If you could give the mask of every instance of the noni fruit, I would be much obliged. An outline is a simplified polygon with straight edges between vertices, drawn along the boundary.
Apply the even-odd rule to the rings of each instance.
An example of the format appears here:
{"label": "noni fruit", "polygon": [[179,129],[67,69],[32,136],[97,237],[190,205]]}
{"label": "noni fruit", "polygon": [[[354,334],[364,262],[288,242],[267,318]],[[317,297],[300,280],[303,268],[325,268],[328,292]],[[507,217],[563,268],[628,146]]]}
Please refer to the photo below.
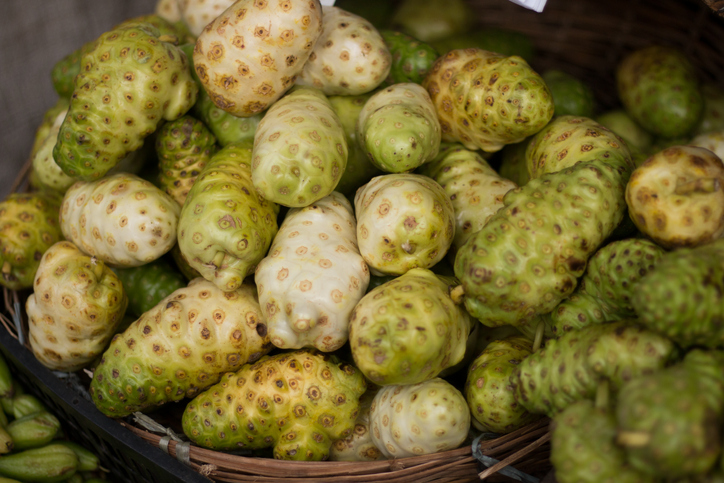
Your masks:
{"label": "noni fruit", "polygon": [[266,257],[259,264],[255,273],[255,281],[259,291],[259,300],[263,308],[271,342],[277,347],[286,349],[312,346],[324,352],[335,351],[347,341],[351,312],[364,294],[369,282],[369,270],[357,247],[356,236],[356,225],[350,203],[343,195],[335,192],[307,207],[291,209],[287,214]]}
{"label": "noni fruit", "polygon": [[253,364],[246,365],[234,373],[226,373],[220,382],[194,398],[187,406],[182,419],[184,433],[198,446],[219,450],[272,448],[276,459],[311,461],[328,459],[333,441],[350,436],[360,409],[359,398],[365,392],[366,384],[361,373],[349,364],[339,361],[336,357],[307,350],[290,352],[265,357]]}
{"label": "noni fruit", "polygon": [[248,363],[256,361],[272,349],[254,285],[245,284],[233,291],[224,292],[208,281],[197,277],[186,286],[172,293],[121,333],[114,336],[94,372],[89,391],[97,408],[107,416],[118,418],[140,411],[149,411],[163,404],[194,396],[220,380],[223,374],[237,370]]}
{"label": "noni fruit", "polygon": [[64,241],[53,245],[44,254],[37,272],[33,287],[34,293],[29,296],[26,303],[30,346],[37,359],[45,366],[53,370],[72,372],[85,367],[103,352],[122,320],[128,304],[128,299],[121,281],[103,261],[85,254],[70,242]]}

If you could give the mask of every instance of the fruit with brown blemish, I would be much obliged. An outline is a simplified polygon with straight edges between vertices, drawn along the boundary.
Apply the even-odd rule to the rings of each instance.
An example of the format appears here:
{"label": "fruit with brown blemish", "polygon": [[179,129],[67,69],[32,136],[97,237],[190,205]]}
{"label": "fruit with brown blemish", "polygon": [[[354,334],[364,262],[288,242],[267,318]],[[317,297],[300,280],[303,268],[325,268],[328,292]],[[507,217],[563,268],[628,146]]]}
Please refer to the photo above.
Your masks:
{"label": "fruit with brown blemish", "polygon": [[376,93],[369,99],[360,113],[357,124],[357,135],[358,141],[374,165],[385,172],[394,173],[408,172],[434,158],[439,153],[441,134],[440,127],[434,107],[427,92],[420,85],[412,83],[400,83],[386,88]]}
{"label": "fruit with brown blemish", "polygon": [[352,201],[357,189],[368,182],[371,178],[383,174],[371,161],[363,148],[357,140],[357,121],[361,112],[371,95],[364,94],[357,96],[330,96],[328,99],[343,126],[348,146],[348,157],[346,167],[335,190],[345,195]]}
{"label": "fruit with brown blemish", "polygon": [[566,332],[561,338],[548,340],[544,348],[533,353],[521,362],[510,378],[510,383],[515,387],[516,399],[521,406],[532,413],[553,416],[575,402],[586,399],[593,400],[600,381],[608,381],[610,390],[614,393],[627,381],[658,371],[678,358],[679,350],[672,341],[645,328],[632,320],[628,319],[609,323],[589,326],[577,331]]}
{"label": "fruit with brown blemish", "polygon": [[387,458],[402,458],[436,453],[455,449],[463,443],[467,436],[470,428],[471,417],[465,398],[459,390],[443,379],[436,378],[415,384],[386,386],[380,389],[373,401],[370,411],[370,423],[372,440]]}
{"label": "fruit with brown blemish", "polygon": [[452,367],[463,359],[473,321],[461,306],[454,303],[449,294],[450,288],[458,282],[452,278],[439,276],[426,269],[417,268],[373,289],[362,298],[353,311],[349,328],[349,340],[355,364],[369,380],[379,385],[414,384],[434,378],[447,368]]}
{"label": "fruit with brown blemish", "polygon": [[350,435],[345,438],[334,441],[330,451],[330,461],[370,461],[383,460],[387,458],[372,440],[372,434],[370,424],[370,409],[375,396],[380,389],[377,387],[368,387],[367,391],[360,397],[360,410],[356,419],[354,428]]}
{"label": "fruit with brown blemish", "polygon": [[178,0],[157,0],[156,5],[154,10],[157,15],[172,23],[182,20]]}
{"label": "fruit with brown blemish", "polygon": [[539,177],[547,173],[554,173],[580,162],[594,160],[616,163],[623,161],[627,162],[631,171],[634,167],[630,152],[624,141],[615,133],[587,117],[567,115],[557,117],[531,139],[526,150],[526,156],[528,171],[531,179]]}
{"label": "fruit with brown blemish", "polygon": [[221,291],[209,281],[199,278],[190,282],[187,287],[175,291],[129,326],[123,333],[114,336],[95,371],[90,387],[90,395],[97,408],[107,416],[118,418],[140,411],[150,411],[166,403],[193,397],[220,380],[223,374],[235,371],[247,364],[258,360],[272,349],[254,285],[245,284],[230,292]]}
{"label": "fruit with brown blemish", "polygon": [[323,30],[296,81],[298,85],[313,87],[319,89],[327,95],[359,95],[372,91],[386,79],[391,67],[391,55],[381,35],[370,22],[359,16],[334,6],[329,7],[325,6],[323,10]]}
{"label": "fruit with brown blemish", "polygon": [[684,52],[674,47],[659,45],[652,45],[629,52],[618,64],[616,70],[616,86],[619,97],[627,113],[642,127],[647,131],[662,138],[674,138],[690,135],[700,122],[703,110],[703,97],[696,70]]}
{"label": "fruit with brown blemish", "polygon": [[216,106],[211,98],[204,89],[198,94],[198,99],[192,110],[193,114],[204,123],[207,128],[212,132],[215,137],[218,144],[222,147],[235,143],[247,141],[252,143],[259,123],[263,117],[264,113],[260,113],[249,117],[237,117]]}
{"label": "fruit with brown blemish", "polygon": [[455,216],[452,204],[442,187],[431,178],[419,174],[400,173],[377,176],[358,190],[355,197],[355,211],[357,218],[357,236],[360,252],[369,266],[373,275],[401,275],[414,267],[429,268],[442,260],[452,243],[455,233]]}
{"label": "fruit with brown blemish", "polygon": [[556,337],[568,331],[580,329],[587,326],[637,316],[631,300],[637,293],[636,284],[648,273],[652,271],[665,252],[662,248],[650,241],[643,239],[631,238],[610,243],[599,250],[589,261],[584,275],[581,279],[577,288],[570,297],[562,302],[550,313],[542,316]]}
{"label": "fruit with brown blemish", "polygon": [[75,78],[69,112],[62,124],[53,155],[57,163],[68,176],[88,181],[102,177],[128,154],[140,148],[146,138],[154,132],[164,120],[171,121],[184,115],[195,103],[198,89],[190,74],[187,58],[174,42],[178,42],[175,27],[159,17],[153,15],[129,20],[100,36],[91,50],[81,57],[81,70]]}
{"label": "fruit with brown blemish", "polygon": [[194,51],[193,60],[196,72],[205,89],[218,107],[238,117],[248,117],[256,115],[264,111],[282,97],[295,83],[323,30],[322,18],[323,14],[319,0],[286,0],[275,2],[264,0],[239,0],[232,4],[205,27],[198,37]]}
{"label": "fruit with brown blemish", "polygon": [[43,255],[48,248],[63,238],[58,221],[59,205],[53,198],[39,193],[24,194],[13,193],[0,203],[0,284],[12,290],[20,290],[32,287],[35,276]]}
{"label": "fruit with brown blemish", "polygon": [[550,312],[573,292],[588,260],[621,222],[626,210],[624,195],[631,168],[630,157],[612,156],[607,160],[586,159],[558,172],[545,174],[507,193],[503,200],[504,206],[456,253],[455,274],[461,282],[465,306],[469,313],[488,326],[513,325],[525,333],[534,331],[540,315]]}
{"label": "fruit with brown blemish", "polygon": [[259,264],[255,273],[255,282],[258,288],[260,304],[263,308],[272,344],[283,349],[297,349],[310,346],[324,352],[331,352],[341,347],[348,340],[348,328],[352,311],[367,289],[370,275],[367,265],[359,253],[356,240],[356,225],[351,205],[342,194],[335,192],[307,207],[289,210],[275,238],[268,255]]}
{"label": "fruit with brown blemish", "polygon": [[188,114],[176,120],[165,124],[157,134],[155,147],[159,162],[159,182],[162,189],[171,196],[182,207],[190,190],[199,175],[217,149],[215,137],[203,123]]}
{"label": "fruit with brown blemish", "polygon": [[254,273],[256,266],[266,254],[278,229],[276,216],[280,207],[259,196],[253,186],[251,166],[252,146],[248,141],[229,145],[219,151],[211,158],[193,186],[181,211],[178,228],[178,244],[183,258],[194,269],[222,290],[233,291],[240,287],[245,277]]}
{"label": "fruit with brown blemish", "polygon": [[540,418],[540,415],[530,413],[516,401],[514,388],[509,381],[510,376],[523,359],[533,352],[533,342],[522,336],[511,336],[504,339],[490,342],[481,354],[477,356],[468,369],[464,390],[465,397],[473,418],[475,427],[484,432],[491,432],[499,434],[507,434]]}
{"label": "fruit with brown blemish", "polygon": [[29,296],[26,302],[30,346],[36,358],[45,366],[53,370],[68,372],[76,371],[88,365],[103,352],[122,320],[128,304],[128,299],[121,281],[104,262],[83,253],[71,242],[63,241],[53,245],[45,252],[38,268],[33,286],[34,293]]}
{"label": "fruit with brown blemish", "polygon": [[217,450],[227,450],[273,448],[274,459],[316,461],[328,459],[333,442],[351,435],[360,409],[359,399],[366,390],[365,379],[357,369],[331,355],[326,355],[313,350],[302,350],[265,357],[253,364],[247,364],[236,372],[225,374],[219,383],[211,387],[188,403],[182,417],[183,430],[192,442],[202,447]]}
{"label": "fruit with brown blemish", "polygon": [[176,0],[178,13],[193,35],[198,36],[203,32],[204,28],[219,16],[233,4],[235,0]]}
{"label": "fruit with brown blemish", "polygon": [[554,106],[551,93],[540,75],[532,69],[524,59],[518,56],[507,56],[475,48],[452,50],[437,60],[422,85],[426,88],[435,106],[440,122],[443,142],[461,142],[467,149],[494,152],[500,150],[504,145],[517,143],[541,130],[553,118]]}
{"label": "fruit with brown blemish", "polygon": [[631,218],[640,231],[664,248],[693,247],[709,243],[724,235],[724,164],[720,158],[707,149],[693,146],[674,146],[659,152],[649,158],[633,172],[626,189],[626,200]]}
{"label": "fruit with brown blemish", "polygon": [[315,88],[299,87],[274,104],[267,112],[258,127],[254,139],[252,169],[252,181],[259,194],[269,201],[290,207],[305,207],[328,195],[335,189],[346,167],[348,154],[347,141],[342,123],[324,94]]}
{"label": "fruit with brown blemish", "polygon": [[509,191],[518,187],[515,183],[500,176],[478,153],[466,149],[460,145],[456,144],[446,148],[432,161],[420,167],[417,172],[430,177],[442,186],[452,203],[456,221],[455,236],[449,253],[450,259],[454,260],[455,254],[475,232],[479,231],[498,210],[503,207],[503,197]]}
{"label": "fruit with brown blemish", "polygon": [[129,300],[127,313],[136,318],[155,307],[159,302],[175,291],[186,286],[189,281],[164,257],[163,257],[154,261],[141,266],[114,270],[122,284]]}
{"label": "fruit with brown blemish", "polygon": [[176,243],[176,233],[180,207],[170,196],[147,181],[129,173],[119,173],[90,182],[78,181],[66,191],[60,211],[60,225],[64,236],[87,254],[96,257],[112,266],[124,267],[139,266],[157,259],[169,251]]}
{"label": "fruit with brown blemish", "polygon": [[678,249],[663,255],[657,265],[635,285],[631,302],[642,323],[651,330],[665,335],[683,347],[689,347],[699,345],[714,348],[722,345],[724,338],[724,329],[721,324],[724,319],[724,240],[721,239],[699,247]]}
{"label": "fruit with brown blemish", "polygon": [[438,52],[431,46],[401,32],[390,30],[383,30],[379,32],[392,56],[392,62],[390,71],[386,81],[389,85],[409,82],[421,84],[439,56]]}
{"label": "fruit with brown blemish", "polygon": [[653,143],[654,139],[652,135],[640,126],[628,115],[624,109],[615,109],[603,113],[595,117],[594,120],[612,131],[622,138],[626,143],[633,155],[636,150],[645,153],[649,151]]}
{"label": "fruit with brown blemish", "polygon": [[69,106],[69,99],[60,97],[55,104],[46,110],[40,123],[37,127],[34,135],[33,144],[30,153],[30,157],[35,156],[40,146],[46,139],[57,120],[58,116],[62,113],[67,113]]}

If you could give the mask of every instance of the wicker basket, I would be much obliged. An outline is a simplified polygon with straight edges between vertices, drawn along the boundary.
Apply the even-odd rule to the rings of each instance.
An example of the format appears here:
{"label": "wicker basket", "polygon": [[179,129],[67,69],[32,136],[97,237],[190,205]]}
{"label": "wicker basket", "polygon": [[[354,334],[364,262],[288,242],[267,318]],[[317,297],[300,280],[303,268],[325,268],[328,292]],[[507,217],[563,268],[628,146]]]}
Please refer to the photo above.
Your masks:
{"label": "wicker basket", "polygon": [[[724,2],[715,0],[549,0],[542,15],[526,10],[505,0],[470,0],[481,25],[507,28],[527,34],[534,42],[537,54],[531,65],[539,72],[554,68],[564,70],[587,82],[594,90],[601,110],[616,107],[618,103],[614,80],[615,66],[625,53],[652,43],[674,46],[682,50],[698,69],[703,80],[712,82],[724,78],[724,20],[716,12],[724,12]],[[497,471],[509,465],[532,475],[541,476],[549,470],[547,421],[542,421],[503,437],[475,443],[456,450],[432,455],[394,460],[364,463],[278,461],[216,452],[181,443],[141,427],[131,419],[115,422],[119,432],[132,433],[156,448],[162,448],[174,458],[186,459],[192,469],[217,481],[230,482],[379,482],[478,481],[482,479],[511,481]],[[23,306],[22,296],[6,291],[7,312]],[[501,461],[486,469],[483,454]],[[13,324],[7,324],[8,333],[17,335]],[[23,173],[14,189],[23,189]],[[137,447],[138,453],[145,453],[147,448]],[[13,306],[14,299],[21,302]]]}

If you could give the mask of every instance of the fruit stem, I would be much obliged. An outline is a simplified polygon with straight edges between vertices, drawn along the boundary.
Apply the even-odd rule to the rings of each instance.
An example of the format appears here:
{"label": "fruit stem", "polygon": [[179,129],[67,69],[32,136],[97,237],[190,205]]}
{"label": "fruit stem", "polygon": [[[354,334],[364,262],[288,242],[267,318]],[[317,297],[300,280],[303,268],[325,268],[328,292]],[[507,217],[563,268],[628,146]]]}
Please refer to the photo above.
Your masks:
{"label": "fruit stem", "polygon": [[536,328],[535,336],[533,346],[533,352],[537,352],[541,347],[545,330],[545,322],[542,318],[538,324]]}
{"label": "fruit stem", "polygon": [[459,304],[461,303],[463,299],[465,294],[463,285],[458,285],[453,289],[451,290],[450,295],[451,298],[455,304]]}
{"label": "fruit stem", "polygon": [[677,195],[685,196],[693,194],[702,194],[713,193],[720,190],[720,181],[716,178],[700,178],[697,179],[677,184],[675,191],[676,196]]}
{"label": "fruit stem", "polygon": [[2,266],[2,273],[4,274],[10,274],[12,269],[10,263],[7,261],[5,261]]}
{"label": "fruit stem", "polygon": [[642,447],[648,445],[651,439],[650,433],[641,431],[631,431],[619,430],[617,434],[616,442],[621,445],[627,447]]}
{"label": "fruit stem", "polygon": [[608,410],[609,400],[609,383],[607,379],[604,379],[598,382],[595,403],[595,408],[606,411]]}

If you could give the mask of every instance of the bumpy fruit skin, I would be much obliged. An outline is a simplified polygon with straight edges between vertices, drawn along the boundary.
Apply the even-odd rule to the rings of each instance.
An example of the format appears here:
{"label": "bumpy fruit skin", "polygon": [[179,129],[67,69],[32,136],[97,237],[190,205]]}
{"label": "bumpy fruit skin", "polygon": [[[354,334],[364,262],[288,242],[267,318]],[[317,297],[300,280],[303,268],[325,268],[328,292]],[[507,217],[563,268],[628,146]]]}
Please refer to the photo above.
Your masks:
{"label": "bumpy fruit skin", "polygon": [[55,161],[53,157],[53,150],[56,144],[59,131],[62,123],[68,110],[66,109],[58,113],[47,133],[45,139],[39,143],[35,151],[32,156],[32,168],[34,176],[32,183],[35,188],[44,192],[62,197],[63,193],[77,180],[65,174]]}
{"label": "bumpy fruit skin", "polygon": [[613,132],[589,118],[578,116],[561,116],[556,118],[530,140],[526,150],[526,155],[528,170],[531,179],[539,177],[547,173],[553,173],[572,166],[576,163],[595,159],[603,162],[615,164],[625,163],[631,171],[634,168],[630,152],[624,141]]}
{"label": "bumpy fruit skin", "polygon": [[559,338],[547,341],[546,346],[523,360],[509,380],[515,387],[517,402],[530,412],[552,416],[577,401],[594,398],[599,382],[607,380],[612,391],[616,391],[626,382],[640,376],[650,374],[665,367],[678,356],[678,350],[673,342],[636,324],[634,320],[624,320],[611,323],[590,326],[580,330],[566,333]]}
{"label": "bumpy fruit skin", "polygon": [[528,328],[537,315],[550,312],[575,289],[578,278],[582,276],[588,259],[621,222],[625,212],[624,190],[630,171],[629,161],[620,159],[616,162],[609,160],[603,162],[595,159],[578,163],[572,167],[531,180],[524,186],[508,192],[504,198],[504,206],[458,251],[455,261],[455,273],[464,286],[466,309],[486,326],[511,325]]}
{"label": "bumpy fruit skin", "polygon": [[187,283],[185,277],[163,258],[162,258],[141,266],[124,269],[116,269],[115,272],[122,284],[129,300],[128,307],[128,313],[138,317],[155,307],[158,303],[176,290],[186,287]]}
{"label": "bumpy fruit skin", "polygon": [[453,145],[443,150],[433,161],[419,168],[417,172],[430,177],[442,186],[452,203],[456,220],[455,236],[450,252],[452,261],[457,252],[474,233],[481,229],[487,222],[503,205],[503,197],[509,191],[518,187],[515,183],[499,176],[478,153],[466,149],[460,145]]}
{"label": "bumpy fruit skin", "polygon": [[339,348],[347,341],[349,320],[353,309],[365,293],[369,282],[369,270],[357,247],[355,220],[350,203],[339,193],[333,193],[305,208],[292,209],[288,212],[270,249],[269,255],[260,262],[255,273],[255,281],[259,291],[259,300],[263,308],[271,342],[278,348],[295,349],[312,346],[323,352],[330,352]]}
{"label": "bumpy fruit skin", "polygon": [[460,142],[467,148],[473,150],[481,149],[488,152],[498,151],[505,145],[519,142],[536,133],[550,121],[554,113],[554,106],[551,93],[540,75],[533,71],[523,58],[516,56],[507,56],[475,48],[452,50],[437,60],[422,85],[426,88],[436,108],[442,131],[442,140],[446,142]]}
{"label": "bumpy fruit skin", "polygon": [[28,319],[30,345],[35,356],[44,365],[53,370],[72,372],[81,369],[102,353],[124,316],[128,303],[128,298],[121,282],[115,274],[101,261],[86,255],[70,242],[64,241],[55,244],[46,251],[38,268],[33,287],[34,293],[29,296],[26,303]]}
{"label": "bumpy fruit skin", "polygon": [[216,106],[210,96],[204,91],[199,93],[198,99],[192,110],[195,116],[199,118],[214,135],[219,145],[224,147],[230,144],[246,141],[253,142],[254,137],[259,123],[263,117],[263,112],[249,117],[238,117],[231,114]]}
{"label": "bumpy fruit skin", "polygon": [[368,100],[359,116],[357,126],[358,140],[374,165],[383,171],[393,173],[407,172],[434,158],[439,153],[441,136],[440,127],[434,107],[427,92],[420,85],[412,83],[402,83],[388,87],[376,93]]}
{"label": "bumpy fruit skin", "polygon": [[453,206],[442,187],[429,177],[416,174],[401,173],[378,176],[357,191],[355,198],[355,211],[357,218],[357,236],[360,252],[369,266],[373,275],[400,275],[415,267],[428,268],[443,259],[453,240],[455,233],[455,222]]}
{"label": "bumpy fruit skin", "polygon": [[544,316],[556,337],[572,330],[577,330],[592,324],[597,324],[636,316],[636,312],[630,300],[637,294],[636,286],[640,279],[653,270],[664,252],[662,248],[648,240],[632,238],[613,242],[603,247],[589,260],[586,272],[581,279],[577,288],[570,297],[559,304],[551,313]]}
{"label": "bumpy fruit skin", "polygon": [[203,123],[188,114],[176,120],[165,124],[157,134],[155,146],[159,161],[159,182],[162,188],[167,193],[182,207],[190,190],[200,173],[217,150],[215,137]]}
{"label": "bumpy fruit skin", "polygon": [[44,252],[63,237],[58,220],[59,206],[53,198],[39,193],[23,194],[15,193],[9,195],[0,205],[0,284],[12,290],[21,290],[32,286],[36,272]]}
{"label": "bumpy fruit skin", "polygon": [[616,68],[616,84],[619,97],[628,114],[647,131],[657,136],[668,138],[673,138],[691,134],[699,122],[703,111],[703,98],[695,69],[684,53],[673,47],[655,45],[633,51],[622,59]]}
{"label": "bumpy fruit skin", "polygon": [[334,441],[330,451],[330,460],[335,461],[373,461],[386,459],[386,457],[374,443],[372,439],[370,423],[370,413],[371,405],[379,389],[378,387],[369,387],[359,400],[360,404],[360,409],[355,422],[354,428],[350,435],[345,438]]}
{"label": "bumpy fruit skin", "polygon": [[205,89],[218,107],[238,117],[250,117],[264,111],[286,93],[295,83],[322,32],[322,8],[319,0],[292,0],[280,2],[272,2],[252,0],[241,0],[234,3],[205,27],[199,35],[194,51],[193,60],[196,72]]}
{"label": "bumpy fruit skin", "polygon": [[328,99],[343,126],[348,146],[348,157],[346,167],[335,189],[346,196],[353,201],[356,190],[374,177],[384,173],[374,166],[365,151],[357,140],[357,122],[360,113],[371,96],[370,93],[358,96],[330,96]]}
{"label": "bumpy fruit skin", "polygon": [[155,14],[161,17],[170,22],[177,22],[182,20],[178,0],[157,0],[156,5],[154,10]]}
{"label": "bumpy fruit skin", "polygon": [[594,118],[595,121],[614,132],[624,140],[632,153],[637,150],[641,152],[648,152],[653,142],[653,136],[640,126],[622,109],[614,109],[616,110],[607,111]]}
{"label": "bumpy fruit skin", "polygon": [[391,67],[385,82],[391,85],[402,83],[414,83],[421,84],[439,56],[438,52],[431,46],[401,32],[390,30],[383,30],[379,32],[392,56]]}
{"label": "bumpy fruit skin", "polygon": [[565,72],[558,70],[548,70],[541,75],[552,94],[555,107],[554,116],[571,115],[589,117],[593,116],[595,109],[595,98],[593,92],[589,86],[579,79]]}
{"label": "bumpy fruit skin", "polygon": [[348,148],[344,130],[340,121],[324,94],[315,88],[300,87],[275,103],[267,112],[258,127],[254,139],[252,170],[252,181],[261,196],[270,201],[289,207],[305,207],[330,194],[336,187],[346,167],[348,154]]}
{"label": "bumpy fruit skin", "polygon": [[724,240],[720,239],[710,244],[690,249],[679,249],[664,255],[654,269],[645,276],[635,285],[631,301],[642,323],[650,329],[669,337],[683,347],[698,345],[717,348],[724,340],[724,329],[721,323],[724,316]]}
{"label": "bumpy fruit skin", "polygon": [[649,158],[633,172],[626,189],[626,200],[631,217],[638,229],[664,248],[693,247],[709,243],[724,236],[724,162],[708,149],[692,146],[675,146],[666,149]]}
{"label": "bumpy fruit skin", "polygon": [[715,467],[718,461],[722,444],[721,424],[724,399],[724,379],[721,374],[724,363],[721,353],[695,350],[684,359],[683,363],[666,369],[654,374],[632,380],[621,388],[616,410],[618,435],[617,442],[625,448],[631,466],[653,477],[671,479],[704,474]]}
{"label": "bumpy fruit skin", "polygon": [[331,445],[336,440],[349,436],[354,428],[355,421],[360,409],[359,399],[366,389],[364,378],[353,366],[340,361],[335,357],[309,350],[289,352],[266,357],[233,373],[226,374],[219,383],[198,396],[188,404],[182,418],[183,430],[192,441],[202,447],[219,450],[273,448],[275,459],[315,461],[328,459]]}
{"label": "bumpy fruit skin", "polygon": [[60,211],[60,226],[66,239],[77,245],[83,252],[96,257],[113,266],[126,267],[139,266],[157,259],[170,250],[176,242],[176,233],[180,207],[169,195],[134,174],[120,173],[90,182],[78,181],[66,191]]}
{"label": "bumpy fruit skin", "polygon": [[476,427],[482,431],[506,434],[540,418],[540,415],[530,413],[516,401],[514,388],[509,381],[510,376],[523,359],[532,353],[533,345],[531,340],[521,336],[513,336],[500,340],[491,342],[469,367],[465,384],[464,393],[473,418],[477,421]]}
{"label": "bumpy fruit skin", "polygon": [[553,418],[552,425],[550,460],[556,471],[556,479],[561,483],[654,483],[655,479],[632,468],[626,460],[626,451],[615,443],[616,433],[616,421],[613,413],[595,407],[592,401],[585,400],[574,403]]}
{"label": "bumpy fruit skin", "polygon": [[54,152],[54,159],[67,175],[87,181],[102,177],[130,152],[139,149],[147,136],[154,132],[163,120],[174,120],[186,113],[195,102],[198,90],[189,72],[186,57],[181,50],[172,43],[166,41],[159,28],[141,18],[137,21],[128,21],[104,34],[97,40],[94,48],[81,58],[81,71],[76,78],[69,112],[63,123]]}
{"label": "bumpy fruit skin", "polygon": [[253,186],[251,178],[251,160],[252,150],[249,143],[230,144],[215,154],[205,168],[190,191],[179,218],[178,241],[181,253],[190,266],[222,290],[233,291],[240,287],[245,277],[254,273],[256,266],[266,254],[278,229],[276,218],[279,207],[259,196]]}
{"label": "bumpy fruit skin", "polygon": [[427,0],[423,2],[416,0],[404,0],[397,7],[392,18],[392,25],[412,36],[426,42],[431,42],[458,33],[465,32],[472,27],[475,18],[475,14],[469,5],[464,0]]}
{"label": "bumpy fruit skin", "polygon": [[51,78],[54,90],[61,98],[70,99],[73,93],[75,86],[74,82],[81,69],[81,59],[95,48],[97,40],[95,39],[84,44],[78,49],[68,54],[54,65],[51,71]]}
{"label": "bumpy fruit skin", "polygon": [[455,449],[463,443],[468,434],[471,418],[465,399],[458,389],[443,379],[436,378],[415,384],[386,386],[382,388],[374,398],[370,411],[370,422],[372,441],[388,458],[402,458],[436,453]]}
{"label": "bumpy fruit skin", "polygon": [[372,290],[362,298],[353,311],[349,328],[349,339],[355,363],[368,379],[379,385],[414,384],[436,377],[441,371],[458,363],[465,355],[467,339],[473,322],[463,308],[452,301],[448,290],[458,282],[451,278],[439,277],[428,269],[414,269]]}
{"label": "bumpy fruit skin", "polygon": [[370,22],[363,18],[337,7],[323,8],[323,31],[296,81],[298,85],[313,87],[319,89],[327,95],[359,95],[372,91],[385,80],[391,68],[391,55],[381,35]]}
{"label": "bumpy fruit skin", "polygon": [[179,15],[194,36],[198,36],[203,32],[204,28],[221,14],[234,3],[234,0],[177,0]]}
{"label": "bumpy fruit skin", "polygon": [[94,372],[89,392],[97,408],[106,415],[112,417],[123,417],[136,411],[148,411],[166,403],[197,395],[201,391],[218,382],[224,373],[237,370],[247,363],[256,361],[272,349],[254,286],[246,283],[233,292],[223,292],[207,281],[199,278],[190,282],[188,286],[173,292],[150,311],[144,314],[121,334],[115,336]]}

